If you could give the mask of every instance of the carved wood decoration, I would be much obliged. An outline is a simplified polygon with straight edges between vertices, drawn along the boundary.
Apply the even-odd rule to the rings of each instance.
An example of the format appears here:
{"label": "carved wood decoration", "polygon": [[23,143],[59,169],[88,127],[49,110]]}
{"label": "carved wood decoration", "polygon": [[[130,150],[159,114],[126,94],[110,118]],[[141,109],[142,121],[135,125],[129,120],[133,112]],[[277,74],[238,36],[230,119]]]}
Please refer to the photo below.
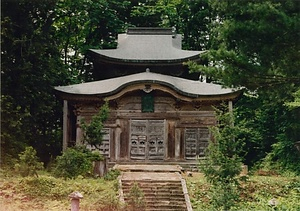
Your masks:
{"label": "carved wood decoration", "polygon": [[130,148],[130,158],[136,160],[163,160],[165,155],[165,143],[164,136],[165,120],[131,120]]}

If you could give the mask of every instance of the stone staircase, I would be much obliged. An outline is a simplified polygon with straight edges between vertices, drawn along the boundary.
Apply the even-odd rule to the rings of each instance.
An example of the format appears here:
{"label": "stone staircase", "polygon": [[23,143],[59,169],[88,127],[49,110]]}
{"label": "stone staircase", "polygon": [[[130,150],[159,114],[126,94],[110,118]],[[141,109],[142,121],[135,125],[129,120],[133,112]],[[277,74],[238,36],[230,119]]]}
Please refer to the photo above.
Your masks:
{"label": "stone staircase", "polygon": [[186,187],[185,181],[182,177],[180,173],[180,169],[175,166],[166,166],[158,165],[160,166],[146,165],[129,165],[125,167],[118,166],[122,173],[119,179],[120,187],[120,195],[121,201],[129,204],[133,196],[131,192],[134,185],[137,185],[139,190],[143,193],[143,198],[144,206],[142,210],[151,211],[190,211],[192,210],[189,198]]}

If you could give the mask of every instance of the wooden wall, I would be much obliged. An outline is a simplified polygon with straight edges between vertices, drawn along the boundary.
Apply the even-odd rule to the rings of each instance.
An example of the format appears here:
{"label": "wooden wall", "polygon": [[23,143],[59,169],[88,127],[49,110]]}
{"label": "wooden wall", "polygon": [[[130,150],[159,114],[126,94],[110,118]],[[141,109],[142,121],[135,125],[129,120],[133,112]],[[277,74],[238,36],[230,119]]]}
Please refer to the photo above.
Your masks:
{"label": "wooden wall", "polygon": [[[165,120],[166,142],[165,156],[164,161],[170,161],[185,160],[185,139],[184,134],[186,128],[206,128],[215,125],[216,121],[212,107],[210,102],[189,102],[176,98],[169,94],[158,90],[153,90],[151,93],[154,99],[154,112],[143,113],[141,109],[143,90],[138,90],[133,92],[125,94],[119,98],[110,101],[110,113],[109,118],[105,124],[110,130],[110,161],[130,161],[130,124],[131,120]],[[84,118],[86,121],[90,121],[93,115],[94,115],[98,112],[101,105],[101,101],[97,102],[91,102],[87,99],[86,101],[72,102],[74,108],[74,113],[78,119]],[[81,139],[82,132],[80,126],[77,125],[77,135],[76,139]]]}

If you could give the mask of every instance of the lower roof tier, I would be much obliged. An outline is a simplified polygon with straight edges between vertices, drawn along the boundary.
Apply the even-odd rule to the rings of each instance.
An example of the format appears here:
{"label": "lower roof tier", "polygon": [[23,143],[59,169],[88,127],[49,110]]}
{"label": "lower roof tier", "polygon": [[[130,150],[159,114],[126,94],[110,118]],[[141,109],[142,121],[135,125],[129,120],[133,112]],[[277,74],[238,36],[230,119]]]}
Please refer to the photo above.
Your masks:
{"label": "lower roof tier", "polygon": [[113,98],[113,96],[119,96],[129,90],[128,87],[132,87],[129,89],[140,89],[146,92],[150,92],[155,89],[169,90],[170,93],[179,98],[185,98],[201,100],[201,99],[222,100],[232,100],[237,98],[242,92],[242,90],[235,90],[227,88],[224,88],[220,85],[192,80],[190,80],[172,76],[149,72],[142,72],[144,73],[139,73],[120,77],[97,81],[65,86],[61,86],[55,87],[56,92],[63,97],[88,97]]}

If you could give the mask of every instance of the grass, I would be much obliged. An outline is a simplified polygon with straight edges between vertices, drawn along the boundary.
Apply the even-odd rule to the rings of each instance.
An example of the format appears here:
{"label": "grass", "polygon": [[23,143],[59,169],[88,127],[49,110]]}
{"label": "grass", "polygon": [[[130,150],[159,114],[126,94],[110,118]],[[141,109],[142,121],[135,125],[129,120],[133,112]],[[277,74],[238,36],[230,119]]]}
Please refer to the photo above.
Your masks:
{"label": "grass", "polygon": [[70,203],[69,194],[75,191],[79,191],[84,197],[80,203],[81,210],[95,211],[110,210],[118,210],[120,205],[117,198],[118,189],[117,180],[109,181],[100,178],[96,179],[92,178],[81,178],[65,180],[63,179],[53,177],[48,174],[40,175],[38,178],[34,177],[25,177],[25,178],[14,175],[8,172],[1,171],[0,176],[0,205],[1,203],[0,211],[7,211],[30,210],[35,211],[56,210],[70,210]]}
{"label": "grass", "polygon": [[[252,175],[245,177],[245,181],[241,182],[241,188],[240,201],[237,205],[233,210],[239,210],[248,211],[257,210],[255,211],[273,210],[300,211],[300,177],[292,176],[294,177],[285,177],[277,175],[265,176]],[[194,210],[210,210],[209,197],[209,184],[205,180],[204,176],[198,173],[194,173],[192,177],[186,177],[187,184],[191,201]],[[277,203],[276,208],[269,205],[269,201],[274,198]]]}
{"label": "grass", "polygon": [[[21,210],[38,211],[70,210],[70,202],[68,195],[74,191],[79,191],[84,197],[81,201],[80,205],[81,211],[96,211],[123,210],[117,198],[118,190],[117,180],[110,181],[99,178],[80,178],[66,180],[53,177],[45,172],[37,178],[33,177],[20,177],[8,171],[0,170],[0,211],[17,211]],[[275,198],[278,203],[277,210],[281,210],[296,211],[300,210],[300,177],[286,177],[273,175],[271,176],[249,176],[245,181],[241,183],[241,192],[240,201],[233,210],[276,210],[268,205],[270,199]],[[194,173],[192,177],[186,177],[189,194],[194,210],[210,210],[209,197],[209,185],[201,173]]]}

